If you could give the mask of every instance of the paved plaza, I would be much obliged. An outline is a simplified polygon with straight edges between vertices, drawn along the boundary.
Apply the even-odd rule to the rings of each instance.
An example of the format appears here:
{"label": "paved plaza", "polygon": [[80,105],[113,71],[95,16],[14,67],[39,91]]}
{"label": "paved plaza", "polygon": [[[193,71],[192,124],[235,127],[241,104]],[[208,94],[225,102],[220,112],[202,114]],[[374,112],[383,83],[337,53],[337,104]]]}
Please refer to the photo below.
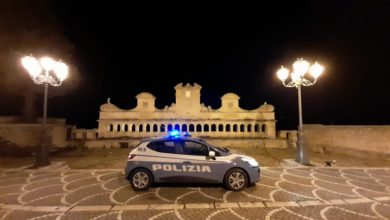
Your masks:
{"label": "paved plaza", "polygon": [[134,192],[124,177],[121,170],[64,170],[60,171],[20,170],[3,170],[0,175],[0,219],[29,219],[33,220],[44,219],[216,219],[355,219],[390,219],[390,168],[344,168],[306,167],[304,168],[262,168],[261,181],[241,192],[230,192],[219,186],[173,186],[160,185],[145,192]]}

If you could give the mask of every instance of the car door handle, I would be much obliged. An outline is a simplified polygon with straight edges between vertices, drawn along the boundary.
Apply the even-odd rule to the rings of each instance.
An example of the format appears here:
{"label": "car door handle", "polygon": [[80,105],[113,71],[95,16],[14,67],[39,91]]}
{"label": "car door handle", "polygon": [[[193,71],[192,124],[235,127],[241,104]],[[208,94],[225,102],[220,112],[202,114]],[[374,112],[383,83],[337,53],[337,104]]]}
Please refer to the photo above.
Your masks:
{"label": "car door handle", "polygon": [[183,164],[191,164],[191,161],[183,161]]}

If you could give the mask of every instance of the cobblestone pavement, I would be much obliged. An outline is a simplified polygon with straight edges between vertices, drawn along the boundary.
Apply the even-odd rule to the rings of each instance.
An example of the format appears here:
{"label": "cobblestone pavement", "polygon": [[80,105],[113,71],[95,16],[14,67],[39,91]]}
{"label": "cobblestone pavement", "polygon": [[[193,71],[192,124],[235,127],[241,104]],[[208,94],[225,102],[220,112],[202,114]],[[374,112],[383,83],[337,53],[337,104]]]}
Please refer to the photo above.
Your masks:
{"label": "cobblestone pavement", "polygon": [[9,219],[125,219],[264,219],[390,219],[390,168],[315,168],[262,168],[261,180],[256,186],[250,187],[241,192],[230,192],[219,186],[198,187],[194,186],[159,186],[145,192],[134,192],[124,178],[121,170],[77,170],[55,171],[23,170],[6,170],[0,172],[0,220]]}

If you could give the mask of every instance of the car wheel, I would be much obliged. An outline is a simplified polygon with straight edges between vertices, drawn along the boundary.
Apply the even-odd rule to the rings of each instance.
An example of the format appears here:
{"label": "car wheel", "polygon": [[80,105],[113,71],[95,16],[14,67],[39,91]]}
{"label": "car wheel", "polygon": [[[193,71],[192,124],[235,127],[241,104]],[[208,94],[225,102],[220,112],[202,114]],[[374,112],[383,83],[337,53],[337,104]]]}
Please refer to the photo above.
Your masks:
{"label": "car wheel", "polygon": [[227,189],[233,191],[240,191],[244,189],[248,184],[248,178],[247,174],[241,169],[236,168],[229,170],[225,175],[224,180],[224,184]]}
{"label": "car wheel", "polygon": [[132,171],[129,177],[129,180],[132,187],[134,191],[143,191],[148,190],[151,186],[153,182],[153,177],[151,173],[146,169],[140,168],[133,171]]}

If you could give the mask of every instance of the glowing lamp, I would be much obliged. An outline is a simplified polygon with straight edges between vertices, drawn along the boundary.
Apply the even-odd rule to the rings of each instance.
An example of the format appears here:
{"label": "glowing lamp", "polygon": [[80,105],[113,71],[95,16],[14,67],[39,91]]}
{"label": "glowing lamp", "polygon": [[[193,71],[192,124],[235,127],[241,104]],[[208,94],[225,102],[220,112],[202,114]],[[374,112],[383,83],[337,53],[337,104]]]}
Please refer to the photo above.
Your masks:
{"label": "glowing lamp", "polygon": [[289,74],[289,70],[286,68],[284,68],[283,66],[277,71],[277,75],[280,80],[284,80],[287,79],[287,78]]}
{"label": "glowing lamp", "polygon": [[306,73],[307,73],[309,69],[309,65],[311,65],[307,61],[301,58],[302,59],[296,59],[298,60],[294,62],[293,65],[294,72],[295,72],[301,76],[303,77],[305,74]]}
{"label": "glowing lamp", "polygon": [[45,69],[47,71],[49,71],[51,70],[55,67],[56,63],[52,58],[48,57],[44,57],[40,59],[40,62],[44,70]]}
{"label": "glowing lamp", "polygon": [[39,75],[41,73],[42,69],[37,59],[31,56],[26,56],[21,59],[22,64],[25,69],[29,71],[27,72],[31,75],[29,76],[35,77]]}
{"label": "glowing lamp", "polygon": [[300,74],[299,74],[295,72],[294,71],[291,75],[291,79],[296,82],[300,80]]}
{"label": "glowing lamp", "polygon": [[55,66],[54,65],[54,70],[60,80],[62,81],[67,78],[68,74],[68,67],[65,63],[61,62],[57,62]]}
{"label": "glowing lamp", "polygon": [[316,63],[312,65],[310,69],[310,73],[314,78],[318,78],[322,73],[324,71],[324,67],[316,62],[314,62]]}

